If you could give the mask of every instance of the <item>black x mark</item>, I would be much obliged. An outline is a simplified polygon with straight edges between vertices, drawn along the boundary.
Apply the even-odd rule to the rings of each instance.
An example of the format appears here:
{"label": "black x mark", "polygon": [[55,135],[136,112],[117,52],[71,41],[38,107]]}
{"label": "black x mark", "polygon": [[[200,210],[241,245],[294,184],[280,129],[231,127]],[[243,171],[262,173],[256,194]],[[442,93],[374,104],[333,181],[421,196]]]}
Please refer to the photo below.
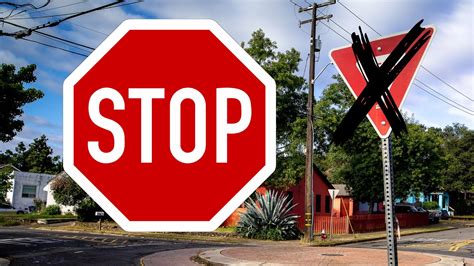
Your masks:
{"label": "black x mark", "polygon": [[431,36],[429,31],[425,32],[421,38],[417,39],[424,32],[425,28],[421,27],[422,19],[408,32],[380,67],[379,66],[369,41],[367,34],[364,34],[359,26],[361,37],[354,32],[351,36],[353,41],[352,48],[358,64],[363,73],[367,84],[336,130],[333,136],[333,143],[337,144],[341,144],[351,137],[357,127],[376,102],[377,102],[386,117],[396,136],[400,136],[403,132],[407,132],[406,124],[399,110],[388,89],[389,87],[400,73]]}

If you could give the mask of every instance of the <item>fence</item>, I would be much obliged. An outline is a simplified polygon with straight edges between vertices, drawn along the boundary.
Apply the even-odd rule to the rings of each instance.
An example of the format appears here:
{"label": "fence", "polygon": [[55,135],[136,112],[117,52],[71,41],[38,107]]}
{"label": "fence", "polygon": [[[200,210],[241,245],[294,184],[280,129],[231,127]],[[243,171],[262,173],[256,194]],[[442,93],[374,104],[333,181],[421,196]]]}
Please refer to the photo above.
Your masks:
{"label": "fence", "polygon": [[[350,220],[346,217],[333,217],[333,226],[332,230],[333,234],[344,234],[349,233],[349,225],[348,220]],[[314,220],[314,230],[316,234],[321,232],[324,229],[327,234],[331,233],[330,232],[330,216],[316,216]]]}
{"label": "fence", "polygon": [[[333,217],[333,234],[343,234],[352,233],[351,225],[355,233],[379,231],[385,230],[385,218],[384,214],[374,214],[370,215],[356,215],[348,217]],[[404,228],[423,226],[429,224],[428,213],[401,213],[396,215],[401,229]],[[329,233],[330,227],[330,216],[315,216],[315,232],[319,233],[324,229],[326,233]]]}

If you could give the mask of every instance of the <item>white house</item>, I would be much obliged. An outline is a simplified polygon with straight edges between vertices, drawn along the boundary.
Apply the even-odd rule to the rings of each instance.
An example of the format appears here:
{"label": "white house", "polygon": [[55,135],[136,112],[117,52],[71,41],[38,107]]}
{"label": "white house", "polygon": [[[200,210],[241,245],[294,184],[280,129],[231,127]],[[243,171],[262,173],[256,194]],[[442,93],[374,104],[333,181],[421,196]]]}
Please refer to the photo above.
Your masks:
{"label": "white house", "polygon": [[12,179],[12,188],[7,194],[7,201],[9,201],[14,208],[22,210],[30,206],[34,206],[33,199],[39,199],[47,203],[47,192],[43,190],[47,184],[55,175],[33,173],[27,172],[17,171],[13,171],[11,175]]}

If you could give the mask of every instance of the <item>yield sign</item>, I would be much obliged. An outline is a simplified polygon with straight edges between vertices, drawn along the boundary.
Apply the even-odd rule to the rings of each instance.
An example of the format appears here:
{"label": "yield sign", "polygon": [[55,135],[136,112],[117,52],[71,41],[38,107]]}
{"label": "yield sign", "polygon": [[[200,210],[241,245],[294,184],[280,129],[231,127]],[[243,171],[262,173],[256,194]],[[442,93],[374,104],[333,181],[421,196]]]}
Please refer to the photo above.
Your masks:
{"label": "yield sign", "polygon": [[[354,97],[358,97],[366,85],[366,81],[359,67],[351,46],[347,46],[331,50],[329,55]],[[401,72],[389,88],[391,94],[398,108],[402,106],[412,82],[418,69],[435,32],[435,28],[431,26],[425,28],[425,31],[430,31],[431,37],[423,46]],[[373,51],[379,65],[381,65],[401,40],[408,32],[404,32],[374,40],[370,42]],[[389,136],[391,132],[391,127],[379,106],[376,103],[371,109],[367,115],[369,120],[378,134],[380,138],[385,138]]]}
{"label": "yield sign", "polygon": [[334,200],[338,194],[339,192],[339,190],[337,189],[328,189],[328,191],[332,200]]}

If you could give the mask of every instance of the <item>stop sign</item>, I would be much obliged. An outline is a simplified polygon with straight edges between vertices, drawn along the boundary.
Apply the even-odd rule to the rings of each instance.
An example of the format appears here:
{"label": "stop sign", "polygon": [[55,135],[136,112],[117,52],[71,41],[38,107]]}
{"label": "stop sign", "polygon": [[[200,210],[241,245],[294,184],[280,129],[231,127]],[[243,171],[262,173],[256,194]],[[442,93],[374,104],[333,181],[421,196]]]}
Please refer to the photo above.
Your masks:
{"label": "stop sign", "polygon": [[210,231],[218,227],[275,169],[276,86],[274,81],[218,24],[210,20],[126,20],[64,81],[64,169],[123,229],[130,231]]}

